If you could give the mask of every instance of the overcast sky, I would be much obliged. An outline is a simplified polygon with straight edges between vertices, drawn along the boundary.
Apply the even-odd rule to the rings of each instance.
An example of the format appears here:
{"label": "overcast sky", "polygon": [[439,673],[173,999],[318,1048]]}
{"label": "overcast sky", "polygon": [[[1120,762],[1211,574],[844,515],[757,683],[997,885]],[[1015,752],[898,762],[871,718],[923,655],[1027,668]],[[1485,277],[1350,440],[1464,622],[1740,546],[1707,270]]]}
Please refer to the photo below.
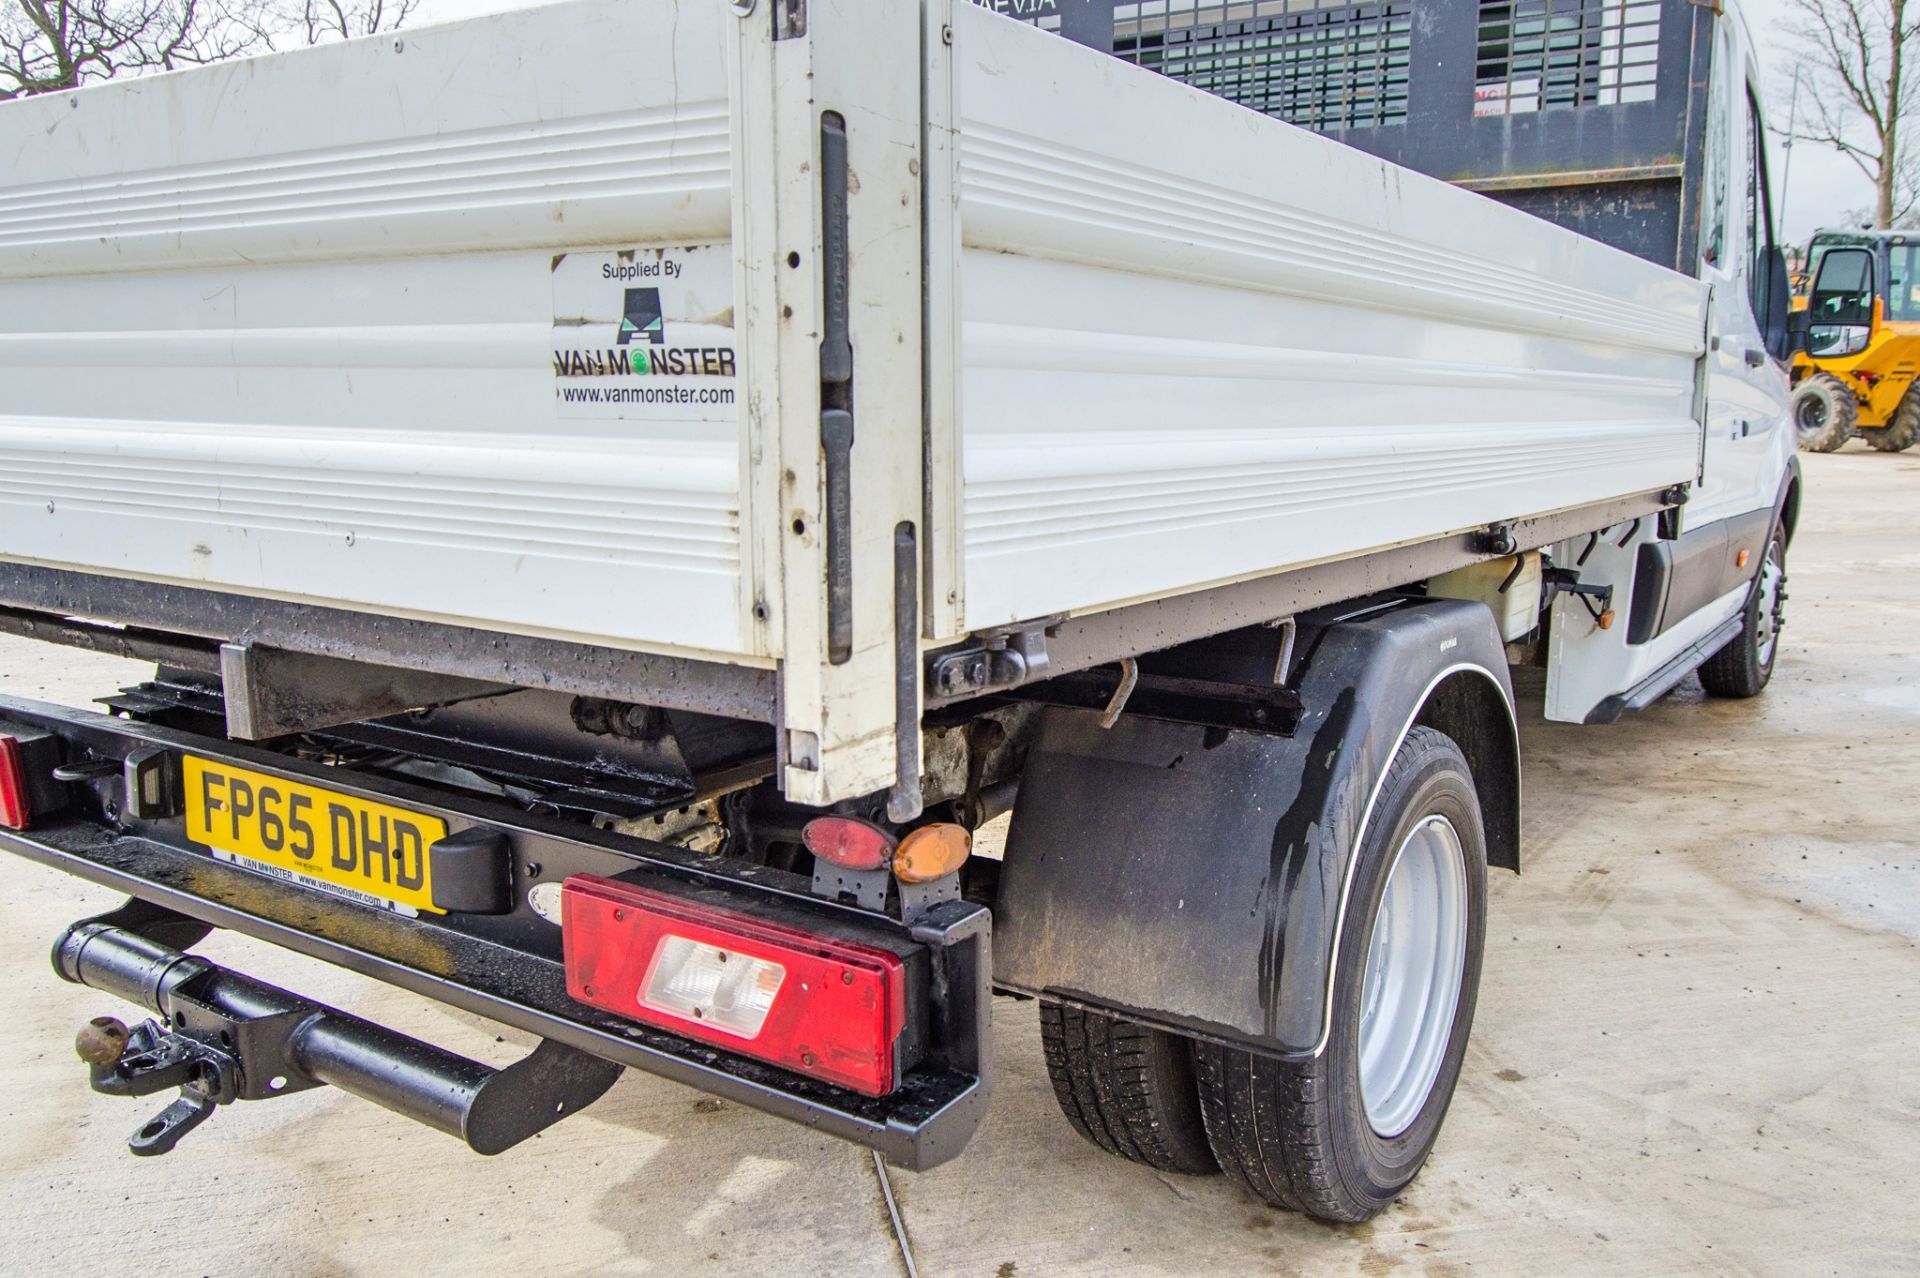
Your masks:
{"label": "overcast sky", "polygon": [[[1824,225],[1838,225],[1849,211],[1871,207],[1872,185],[1852,163],[1837,153],[1806,142],[1796,147],[1790,168],[1783,173],[1784,152],[1774,138],[1771,162],[1776,205],[1782,200],[1781,183],[1784,175],[1788,184],[1779,213],[1784,212],[1784,239],[1803,243],[1814,228]],[[1770,81],[1782,84],[1790,82],[1791,70],[1783,53],[1786,43],[1775,24],[1791,10],[1793,0],[1742,0]],[[419,25],[510,8],[525,7],[540,0],[420,0]],[[1785,91],[1769,85],[1764,100],[1775,128],[1785,129]]]}
{"label": "overcast sky", "polygon": [[[1841,224],[1845,213],[1872,207],[1873,186],[1851,161],[1834,151],[1808,142],[1795,146],[1791,164],[1785,175],[1784,236],[1789,242],[1803,242],[1817,226]],[[1777,28],[1778,21],[1793,10],[1792,0],[1746,0],[1744,7],[1770,81],[1766,107],[1773,113],[1772,126],[1783,131],[1787,125],[1785,101],[1793,72],[1785,54],[1789,43]],[[1784,155],[1776,138],[1772,151],[1771,168],[1778,203]],[[1808,89],[1802,82],[1802,113],[1805,117]]]}

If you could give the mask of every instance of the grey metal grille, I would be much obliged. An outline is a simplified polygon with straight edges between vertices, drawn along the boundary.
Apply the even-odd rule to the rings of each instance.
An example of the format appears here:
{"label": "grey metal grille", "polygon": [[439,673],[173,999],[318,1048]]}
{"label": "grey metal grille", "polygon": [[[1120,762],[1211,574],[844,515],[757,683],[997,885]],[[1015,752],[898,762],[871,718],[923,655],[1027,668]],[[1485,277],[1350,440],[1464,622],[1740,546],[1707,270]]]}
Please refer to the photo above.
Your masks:
{"label": "grey metal grille", "polygon": [[1515,114],[1653,100],[1657,72],[1660,5],[1657,0],[1480,0],[1474,114],[1478,116]]}
{"label": "grey metal grille", "polygon": [[1327,3],[1322,0],[1242,0],[1237,4],[1196,0],[1138,0],[1114,5],[1113,51],[1116,56],[1272,116],[1321,131],[1402,123],[1406,120],[1412,0],[1378,0],[1372,3]]}

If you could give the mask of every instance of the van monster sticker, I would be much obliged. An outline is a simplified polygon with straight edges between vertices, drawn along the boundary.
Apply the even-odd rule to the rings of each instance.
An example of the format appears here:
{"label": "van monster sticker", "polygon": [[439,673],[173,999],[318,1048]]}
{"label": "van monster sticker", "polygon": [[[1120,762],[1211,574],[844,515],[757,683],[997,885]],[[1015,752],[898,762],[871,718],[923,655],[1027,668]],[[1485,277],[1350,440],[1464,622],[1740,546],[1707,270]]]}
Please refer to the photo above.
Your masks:
{"label": "van monster sticker", "polygon": [[660,422],[735,422],[738,369],[732,314],[733,262],[725,245],[672,249],[594,250],[556,255],[552,265],[553,309],[552,350],[557,412],[560,416]]}

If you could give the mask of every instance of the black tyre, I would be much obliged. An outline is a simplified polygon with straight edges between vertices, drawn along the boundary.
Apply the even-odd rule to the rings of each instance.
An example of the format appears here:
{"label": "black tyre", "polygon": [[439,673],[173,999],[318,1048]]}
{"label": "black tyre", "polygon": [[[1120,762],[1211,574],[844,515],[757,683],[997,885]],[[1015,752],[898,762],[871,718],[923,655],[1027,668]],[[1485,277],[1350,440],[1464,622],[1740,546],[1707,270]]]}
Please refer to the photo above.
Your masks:
{"label": "black tyre", "polygon": [[1701,683],[1710,694],[1734,698],[1750,698],[1762,692],[1769,683],[1777,655],[1779,634],[1784,622],[1784,605],[1787,598],[1784,533],[1777,523],[1771,533],[1767,550],[1748,597],[1742,632],[1702,664],[1698,671]]}
{"label": "black tyre", "polygon": [[1078,1133],[1104,1151],[1164,1171],[1199,1174],[1218,1171],[1200,1116],[1191,1042],[1185,1038],[1128,1021],[1043,1000],[1040,1010],[1044,1055],[1059,1107]]}
{"label": "black tyre", "polygon": [[[1213,1150],[1223,1170],[1265,1201],[1333,1222],[1361,1222],[1384,1210],[1421,1169],[1435,1141],[1458,1080],[1475,1006],[1485,933],[1486,853],[1479,804],[1466,759],[1450,737],[1422,726],[1411,730],[1388,769],[1354,867],[1334,966],[1330,1031],[1324,1050],[1312,1060],[1288,1062],[1209,1044],[1195,1045],[1202,1109]],[[1438,975],[1425,985],[1395,979],[1394,971],[1419,972],[1424,966]]]}
{"label": "black tyre", "polygon": [[1920,437],[1920,398],[1911,388],[1904,397],[1885,427],[1877,428],[1858,428],[1858,433],[1869,446],[1879,451],[1898,452],[1908,450]]}
{"label": "black tyre", "polygon": [[1799,448],[1816,452],[1830,452],[1838,449],[1855,433],[1858,404],[1852,392],[1839,378],[1827,373],[1815,373],[1802,381],[1793,391],[1792,414]]}

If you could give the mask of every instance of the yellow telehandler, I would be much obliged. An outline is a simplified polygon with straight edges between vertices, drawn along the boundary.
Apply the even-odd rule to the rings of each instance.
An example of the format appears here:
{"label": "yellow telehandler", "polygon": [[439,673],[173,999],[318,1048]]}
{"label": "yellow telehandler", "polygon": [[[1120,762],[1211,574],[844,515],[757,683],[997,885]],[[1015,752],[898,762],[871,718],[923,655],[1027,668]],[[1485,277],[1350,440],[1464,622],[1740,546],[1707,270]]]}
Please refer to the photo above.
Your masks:
{"label": "yellow telehandler", "polygon": [[1876,450],[1901,452],[1920,440],[1920,397],[1912,387],[1920,365],[1920,234],[1898,231],[1819,231],[1808,245],[1806,295],[1795,299],[1796,322],[1806,324],[1807,350],[1795,357],[1793,414],[1799,446],[1810,451],[1831,452],[1857,434]]}

